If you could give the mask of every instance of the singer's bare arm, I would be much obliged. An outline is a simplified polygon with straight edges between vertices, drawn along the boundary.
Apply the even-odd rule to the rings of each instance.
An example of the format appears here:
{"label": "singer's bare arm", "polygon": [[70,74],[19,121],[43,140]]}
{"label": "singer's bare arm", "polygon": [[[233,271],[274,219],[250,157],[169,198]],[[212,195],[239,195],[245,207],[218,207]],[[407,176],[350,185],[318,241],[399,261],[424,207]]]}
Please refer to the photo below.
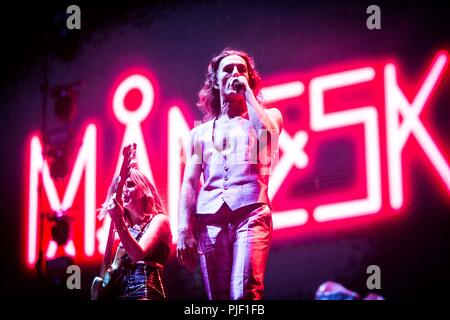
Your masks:
{"label": "singer's bare arm", "polygon": [[186,162],[181,190],[179,206],[178,226],[178,231],[177,256],[181,264],[186,266],[191,271],[195,269],[196,262],[197,246],[191,227],[191,220],[196,211],[196,205],[198,193],[199,180],[201,173],[201,155],[198,146],[194,145],[196,144],[194,137],[196,128],[191,131],[188,147],[186,151]]}

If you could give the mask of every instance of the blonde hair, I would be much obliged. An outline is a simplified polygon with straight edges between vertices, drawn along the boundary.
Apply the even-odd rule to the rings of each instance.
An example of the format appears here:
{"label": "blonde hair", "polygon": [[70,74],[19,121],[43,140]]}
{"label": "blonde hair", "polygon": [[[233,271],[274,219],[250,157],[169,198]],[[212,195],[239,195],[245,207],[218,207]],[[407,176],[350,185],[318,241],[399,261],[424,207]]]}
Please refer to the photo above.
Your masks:
{"label": "blonde hair", "polygon": [[156,189],[147,177],[137,169],[131,169],[130,172],[129,177],[135,184],[138,190],[142,191],[142,198],[144,202],[143,211],[143,216],[146,221],[150,219],[153,215],[158,214],[163,212],[162,202],[158,194]]}
{"label": "blonde hair", "polygon": [[[163,212],[162,202],[158,193],[156,189],[147,177],[136,168],[132,168],[129,173],[128,177],[135,183],[136,187],[142,194],[143,210],[141,218],[146,221],[150,220],[152,216]],[[113,196],[117,191],[119,181],[121,177],[117,176],[113,180],[107,191],[107,196],[101,207],[99,210],[98,219],[101,220],[106,216],[108,210],[108,206]],[[125,208],[124,215],[126,222],[130,222],[128,210]]]}

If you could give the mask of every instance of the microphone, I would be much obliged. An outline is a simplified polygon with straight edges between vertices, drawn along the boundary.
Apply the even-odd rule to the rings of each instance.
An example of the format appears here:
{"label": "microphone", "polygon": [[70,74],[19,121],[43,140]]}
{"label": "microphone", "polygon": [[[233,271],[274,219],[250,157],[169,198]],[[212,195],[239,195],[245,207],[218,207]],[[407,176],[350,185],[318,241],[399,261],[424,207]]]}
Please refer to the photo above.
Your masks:
{"label": "microphone", "polygon": [[238,79],[235,79],[232,84],[232,88],[236,91],[238,92],[242,90],[244,86]]}

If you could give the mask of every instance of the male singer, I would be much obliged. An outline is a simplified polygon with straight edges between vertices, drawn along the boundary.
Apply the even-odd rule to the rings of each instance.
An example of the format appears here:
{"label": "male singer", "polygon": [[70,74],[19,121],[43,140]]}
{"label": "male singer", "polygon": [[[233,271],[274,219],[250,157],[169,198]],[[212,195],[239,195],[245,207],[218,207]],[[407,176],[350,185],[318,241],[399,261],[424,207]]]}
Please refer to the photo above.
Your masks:
{"label": "male singer", "polygon": [[[201,267],[208,298],[225,300],[248,299],[253,300],[262,299],[264,288],[264,277],[271,240],[272,226],[271,208],[267,190],[271,166],[278,151],[278,138],[282,128],[282,115],[277,108],[265,109],[263,105],[260,92],[261,80],[255,68],[253,59],[245,52],[227,48],[209,62],[204,86],[200,91],[197,105],[205,115],[205,122],[191,130],[179,207],[179,220],[177,256],[180,262],[192,271],[196,265],[196,255],[200,254]],[[199,180],[203,173],[204,183],[199,190]]]}

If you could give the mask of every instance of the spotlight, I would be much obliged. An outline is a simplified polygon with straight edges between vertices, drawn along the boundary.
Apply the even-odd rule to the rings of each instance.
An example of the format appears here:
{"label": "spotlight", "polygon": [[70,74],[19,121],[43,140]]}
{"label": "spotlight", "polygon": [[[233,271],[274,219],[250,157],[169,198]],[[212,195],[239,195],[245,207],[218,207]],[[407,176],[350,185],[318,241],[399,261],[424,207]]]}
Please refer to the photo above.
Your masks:
{"label": "spotlight", "polygon": [[44,139],[46,144],[45,151],[46,156],[52,161],[49,162],[50,168],[50,173],[51,177],[57,180],[62,179],[66,176],[69,170],[69,166],[68,164],[71,154],[72,147],[73,143],[73,134],[72,129],[68,128],[60,128],[48,131],[44,135]]}
{"label": "spotlight", "polygon": [[55,100],[55,105],[54,105],[56,117],[61,121],[65,123],[69,123],[73,120],[75,113],[76,109],[76,105],[77,95],[72,86],[68,85],[69,86],[58,86],[53,89],[52,95]]}
{"label": "spotlight", "polygon": [[52,216],[49,220],[53,222],[53,225],[51,229],[51,233],[53,240],[59,245],[57,246],[62,246],[66,244],[68,240],[69,236],[70,228],[69,222],[70,218],[67,215],[63,214],[55,214],[53,218]]}
{"label": "spotlight", "polygon": [[57,179],[57,180],[62,179],[66,176],[68,172],[68,168],[67,157],[63,151],[61,150],[57,150],[56,154],[52,161],[50,165],[50,174],[52,178]]}

